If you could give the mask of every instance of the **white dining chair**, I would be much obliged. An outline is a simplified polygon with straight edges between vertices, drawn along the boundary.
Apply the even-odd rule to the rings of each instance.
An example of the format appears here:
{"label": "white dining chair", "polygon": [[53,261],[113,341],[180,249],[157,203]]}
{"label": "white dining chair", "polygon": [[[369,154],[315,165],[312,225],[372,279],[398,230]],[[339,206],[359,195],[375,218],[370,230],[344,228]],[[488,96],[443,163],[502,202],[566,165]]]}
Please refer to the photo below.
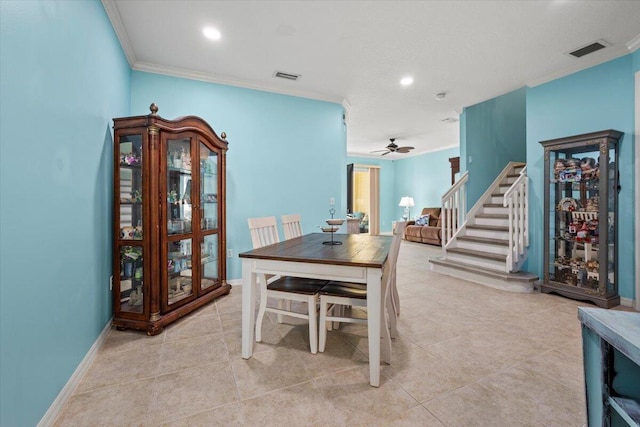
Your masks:
{"label": "white dining chair", "polygon": [[[261,342],[261,330],[265,312],[272,312],[278,314],[278,322],[282,324],[282,316],[285,315],[298,318],[307,319],[309,326],[309,337],[311,354],[317,353],[318,340],[317,331],[317,313],[318,291],[329,282],[322,280],[285,276],[279,276],[259,274],[260,295],[259,310],[257,315],[255,332],[256,342]],[[276,223],[276,218],[274,216],[259,218],[249,218],[248,222],[254,249],[280,242],[279,240]],[[308,308],[307,313],[301,313],[291,310],[290,301],[306,302]],[[267,301],[270,296],[278,300],[278,307],[267,307]],[[287,302],[286,307],[283,307],[283,301]]]}
{"label": "white dining chair", "polygon": [[[346,306],[367,307],[367,291],[366,284],[331,281],[319,291],[320,299],[320,311],[319,352],[325,352],[327,332],[328,327],[332,329],[335,323],[358,323],[365,324],[369,322],[367,318],[347,316]],[[406,222],[399,222],[393,237],[387,260],[383,268],[383,276],[381,281],[384,293],[383,298],[387,313],[385,325],[389,329],[390,337],[395,337],[397,332],[397,316],[392,299],[394,291],[397,260],[401,241]]]}
{"label": "white dining chair", "polygon": [[291,214],[287,215],[281,215],[281,221],[284,233],[285,241],[293,238],[302,236],[301,220],[301,216],[298,214]]}

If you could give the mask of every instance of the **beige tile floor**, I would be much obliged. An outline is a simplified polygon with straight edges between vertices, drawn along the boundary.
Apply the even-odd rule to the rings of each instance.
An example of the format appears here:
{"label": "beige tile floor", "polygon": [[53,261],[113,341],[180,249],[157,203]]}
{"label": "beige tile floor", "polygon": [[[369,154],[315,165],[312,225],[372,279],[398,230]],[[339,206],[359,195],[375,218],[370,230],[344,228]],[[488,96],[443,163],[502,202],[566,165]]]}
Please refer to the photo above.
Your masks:
{"label": "beige tile floor", "polygon": [[398,284],[401,301],[398,338],[393,342],[393,365],[383,365],[380,388],[368,386],[367,334],[365,325],[345,325],[338,331],[330,332],[325,354],[309,354],[306,324],[293,318],[279,325],[271,315],[263,326],[263,343],[256,344],[253,358],[244,361],[240,355],[241,325],[241,288],[174,324],[154,338],[138,332],[111,330],[94,362],[56,419],[55,426],[330,426],[584,426],[585,416],[580,330],[576,309],[583,304],[554,295],[507,293],[428,271],[427,257],[439,255],[439,248],[403,241],[398,263]]}

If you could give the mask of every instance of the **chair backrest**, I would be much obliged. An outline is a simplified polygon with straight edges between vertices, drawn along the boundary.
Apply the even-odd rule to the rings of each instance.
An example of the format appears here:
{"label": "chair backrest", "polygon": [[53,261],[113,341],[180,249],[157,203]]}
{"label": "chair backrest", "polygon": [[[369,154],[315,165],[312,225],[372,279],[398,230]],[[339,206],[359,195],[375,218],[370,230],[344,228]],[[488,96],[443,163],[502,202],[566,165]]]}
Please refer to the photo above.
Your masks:
{"label": "chair backrest", "polygon": [[254,249],[280,242],[277,230],[276,218],[274,215],[270,217],[254,218],[248,218],[248,222],[253,246]]}
{"label": "chair backrest", "polygon": [[291,239],[297,237],[302,236],[301,221],[301,216],[298,214],[291,214],[289,215],[282,215],[281,220],[283,228],[285,240]]}
{"label": "chair backrest", "polygon": [[394,277],[396,268],[399,251],[402,238],[403,237],[407,222],[405,221],[399,221],[396,226],[388,256],[386,264],[384,269],[382,281],[387,287],[388,291],[390,287],[390,281],[392,277]]}

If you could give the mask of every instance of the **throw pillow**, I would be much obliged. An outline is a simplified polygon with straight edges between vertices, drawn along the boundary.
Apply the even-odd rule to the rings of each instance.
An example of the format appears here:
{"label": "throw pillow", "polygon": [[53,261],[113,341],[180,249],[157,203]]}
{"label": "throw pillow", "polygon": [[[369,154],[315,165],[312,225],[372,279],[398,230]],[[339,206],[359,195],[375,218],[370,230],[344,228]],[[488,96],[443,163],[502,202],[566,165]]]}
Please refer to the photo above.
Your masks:
{"label": "throw pillow", "polygon": [[429,221],[430,215],[428,214],[424,215],[421,215],[415,219],[415,224],[418,225],[424,226],[429,225]]}

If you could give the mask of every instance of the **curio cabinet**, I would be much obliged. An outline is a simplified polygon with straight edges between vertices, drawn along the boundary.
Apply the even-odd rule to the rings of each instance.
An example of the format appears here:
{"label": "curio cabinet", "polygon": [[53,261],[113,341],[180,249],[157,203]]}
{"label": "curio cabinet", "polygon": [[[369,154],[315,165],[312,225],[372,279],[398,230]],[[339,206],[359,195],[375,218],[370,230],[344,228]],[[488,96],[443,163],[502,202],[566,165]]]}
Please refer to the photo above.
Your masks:
{"label": "curio cabinet", "polygon": [[225,173],[226,153],[228,146],[224,131],[219,137],[202,118],[188,116],[169,121],[157,115],[158,107],[152,103],[150,115],[114,119],[114,185],[113,324],[120,329],[130,328],[143,330],[152,335],[157,334],[168,324],[230,291],[230,286],[226,281],[225,247],[226,243],[225,218]]}
{"label": "curio cabinet", "polygon": [[548,293],[552,292],[574,299],[592,302],[601,307],[608,308],[619,304],[617,269],[618,265],[617,246],[618,195],[620,188],[618,166],[618,145],[623,133],[613,130],[603,131],[540,142],[544,148],[545,201],[544,222],[544,275],[541,291]]}

